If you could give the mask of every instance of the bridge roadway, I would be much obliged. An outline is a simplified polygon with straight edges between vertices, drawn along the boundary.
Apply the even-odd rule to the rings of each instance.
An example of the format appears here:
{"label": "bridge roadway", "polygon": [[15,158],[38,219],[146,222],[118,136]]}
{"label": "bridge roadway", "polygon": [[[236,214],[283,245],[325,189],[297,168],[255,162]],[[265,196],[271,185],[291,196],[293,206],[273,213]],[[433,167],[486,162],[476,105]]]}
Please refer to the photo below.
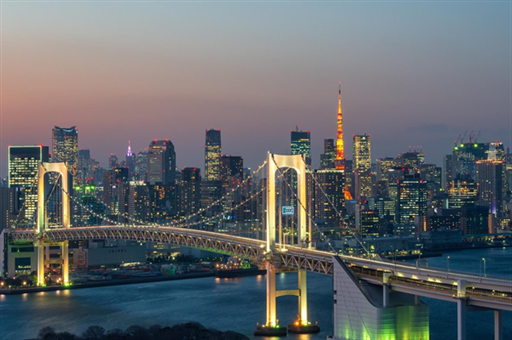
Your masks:
{"label": "bridge roadway", "polygon": [[[333,253],[293,246],[278,249],[277,254],[266,253],[266,241],[200,230],[154,226],[95,226],[91,227],[58,228],[46,230],[42,236],[45,243],[61,241],[103,239],[140,241],[145,242],[160,242],[201,249],[207,251],[238,256],[254,260],[261,264],[264,261],[272,261],[277,270],[281,268],[299,269],[326,275],[332,275],[333,267]],[[508,280],[426,268],[412,265],[392,262],[379,259],[367,259],[343,255],[339,255],[354,271],[358,278],[377,285],[388,285],[391,290],[427,297],[453,301],[461,296],[461,290],[456,286],[462,283],[466,286],[465,297],[471,306],[512,311],[512,280]],[[7,232],[11,241],[24,241],[35,242],[42,237],[33,230],[9,230]],[[384,278],[387,272],[388,278]]]}

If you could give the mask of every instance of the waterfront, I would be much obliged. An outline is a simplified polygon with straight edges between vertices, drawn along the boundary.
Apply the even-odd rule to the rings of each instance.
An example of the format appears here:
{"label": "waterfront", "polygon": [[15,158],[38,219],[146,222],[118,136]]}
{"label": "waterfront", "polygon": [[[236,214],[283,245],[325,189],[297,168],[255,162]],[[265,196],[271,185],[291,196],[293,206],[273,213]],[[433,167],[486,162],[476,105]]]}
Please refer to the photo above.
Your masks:
{"label": "waterfront", "polygon": [[[220,330],[232,330],[251,336],[257,322],[265,322],[265,295],[266,285],[264,276],[230,279],[207,278],[116,286],[7,296],[0,295],[0,339],[13,340],[35,337],[39,329],[45,326],[53,326],[59,331],[81,332],[90,325],[99,325],[108,329],[125,327],[135,324],[149,326],[153,324],[168,325],[191,321],[195,321]],[[512,248],[494,248],[451,252],[449,265],[452,270],[470,271],[478,274],[483,268],[482,258],[486,259],[486,272],[490,275],[504,276],[512,280]],[[324,339],[332,331],[332,278],[314,274],[308,274],[308,298],[310,321],[318,321],[322,332],[317,335],[287,336],[293,339]],[[424,299],[430,305],[430,339],[456,339],[456,303]],[[468,340],[491,339],[493,334],[493,312],[472,312],[467,314]],[[295,297],[280,297],[278,301],[278,316],[282,325],[291,322],[296,318],[297,303]],[[293,288],[296,283],[296,273],[277,275],[278,289]],[[512,338],[512,313],[504,312],[504,338]],[[445,256],[426,259],[431,267],[447,268],[447,260]]]}

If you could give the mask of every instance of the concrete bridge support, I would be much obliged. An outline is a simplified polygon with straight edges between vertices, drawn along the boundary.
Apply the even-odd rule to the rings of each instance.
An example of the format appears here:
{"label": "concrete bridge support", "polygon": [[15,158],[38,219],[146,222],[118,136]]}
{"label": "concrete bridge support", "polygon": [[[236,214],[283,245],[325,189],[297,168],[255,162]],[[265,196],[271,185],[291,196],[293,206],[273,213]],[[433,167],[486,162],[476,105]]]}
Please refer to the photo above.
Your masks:
{"label": "concrete bridge support", "polygon": [[500,310],[495,310],[494,313],[494,340],[503,340],[503,312]]}
{"label": "concrete bridge support", "polygon": [[457,304],[457,336],[458,340],[466,340],[466,323],[467,305],[466,290],[467,286],[467,282],[463,280],[457,280],[457,299],[458,297]]}
{"label": "concrete bridge support", "polygon": [[[38,235],[36,244],[38,256],[37,257],[37,281],[38,285],[45,285],[44,270],[46,262],[51,262],[45,260],[45,246],[49,246],[50,243],[45,242],[43,233],[48,228],[45,199],[45,182],[44,178],[46,173],[55,172],[60,174],[62,188],[69,191],[68,172],[66,163],[48,163],[40,162],[38,172],[38,198],[37,221],[37,231]],[[61,257],[60,261],[62,276],[62,282],[65,286],[69,284],[69,248],[68,250],[69,241],[64,241],[56,243],[61,247]],[[67,192],[62,191],[62,228],[70,228],[70,199]],[[54,241],[51,245],[55,245]]]}
{"label": "concrete bridge support", "polygon": [[279,327],[277,322],[276,305],[276,300],[277,296],[292,295],[298,296],[298,310],[299,320],[293,323],[288,325],[288,331],[295,333],[315,333],[319,332],[319,327],[315,325],[311,325],[308,320],[307,305],[307,273],[303,270],[298,270],[298,289],[289,291],[277,291],[275,278],[276,270],[276,259],[277,255],[281,250],[276,247],[276,175],[280,168],[291,168],[295,170],[297,174],[297,196],[299,202],[297,208],[297,223],[298,245],[303,248],[310,248],[309,236],[307,227],[306,194],[306,167],[302,155],[276,155],[269,153],[267,155],[267,193],[266,206],[267,214],[266,218],[267,232],[266,256],[267,282],[267,318],[265,326],[258,327],[254,334],[258,335],[279,336],[286,335],[286,327]]}

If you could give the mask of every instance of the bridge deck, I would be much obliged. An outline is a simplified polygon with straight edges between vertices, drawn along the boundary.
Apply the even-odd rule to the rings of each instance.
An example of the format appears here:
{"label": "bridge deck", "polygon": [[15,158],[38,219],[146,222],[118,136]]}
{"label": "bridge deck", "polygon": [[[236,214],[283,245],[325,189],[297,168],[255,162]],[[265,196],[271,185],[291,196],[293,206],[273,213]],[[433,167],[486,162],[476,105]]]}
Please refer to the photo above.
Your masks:
{"label": "bridge deck", "polygon": [[[363,279],[373,281],[378,284],[382,284],[383,272],[392,273],[393,279],[391,284],[394,289],[418,295],[433,294],[433,289],[442,299],[453,298],[453,293],[456,288],[457,282],[461,280],[466,281],[471,290],[467,295],[473,299],[483,300],[487,303],[499,303],[506,302],[512,311],[512,281],[498,278],[476,276],[468,273],[459,273],[419,267],[412,265],[381,260],[369,259],[340,255],[340,258],[350,265]],[[261,262],[269,255],[265,253],[266,241],[200,230],[168,227],[134,226],[97,226],[93,227],[78,227],[66,229],[58,228],[45,231],[42,237],[46,242],[70,240],[113,239],[169,243],[252,259]],[[332,275],[334,254],[329,252],[290,246],[283,249],[278,249],[278,253],[273,255],[272,260],[277,268],[283,267],[328,275]],[[13,241],[22,241],[35,242],[39,236],[32,230],[7,230],[7,235]]]}

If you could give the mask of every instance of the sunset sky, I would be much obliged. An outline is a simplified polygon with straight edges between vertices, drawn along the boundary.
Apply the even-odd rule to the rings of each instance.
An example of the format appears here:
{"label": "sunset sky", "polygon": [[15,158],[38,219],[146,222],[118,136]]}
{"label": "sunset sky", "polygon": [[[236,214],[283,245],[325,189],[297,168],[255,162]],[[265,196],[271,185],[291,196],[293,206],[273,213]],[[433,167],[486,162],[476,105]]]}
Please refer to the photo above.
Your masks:
{"label": "sunset sky", "polygon": [[502,141],[509,147],[512,139],[511,110],[511,21],[512,11],[510,2],[323,2],[100,2],[21,1],[2,3],[2,114],[0,176],[7,176],[7,145],[40,144],[51,146],[51,130],[54,125],[65,127],[76,125],[79,130],[79,148],[91,149],[91,156],[106,166],[111,151],[124,159],[129,138],[134,151],[147,147],[152,139],[169,139],[175,144],[178,166],[204,167],[204,141],[206,128],[222,129],[222,153],[243,156],[246,166],[255,167],[265,159],[265,152],[290,153],[290,131],[298,124],[302,130],[311,130],[313,166],[318,167],[324,138],[336,138],[338,81],[342,82],[346,158],[352,159],[352,134],[367,133],[371,135],[372,158],[397,155],[415,145],[422,145],[428,162],[441,164],[442,156],[451,152],[454,140],[466,130],[482,130],[479,142]]}

